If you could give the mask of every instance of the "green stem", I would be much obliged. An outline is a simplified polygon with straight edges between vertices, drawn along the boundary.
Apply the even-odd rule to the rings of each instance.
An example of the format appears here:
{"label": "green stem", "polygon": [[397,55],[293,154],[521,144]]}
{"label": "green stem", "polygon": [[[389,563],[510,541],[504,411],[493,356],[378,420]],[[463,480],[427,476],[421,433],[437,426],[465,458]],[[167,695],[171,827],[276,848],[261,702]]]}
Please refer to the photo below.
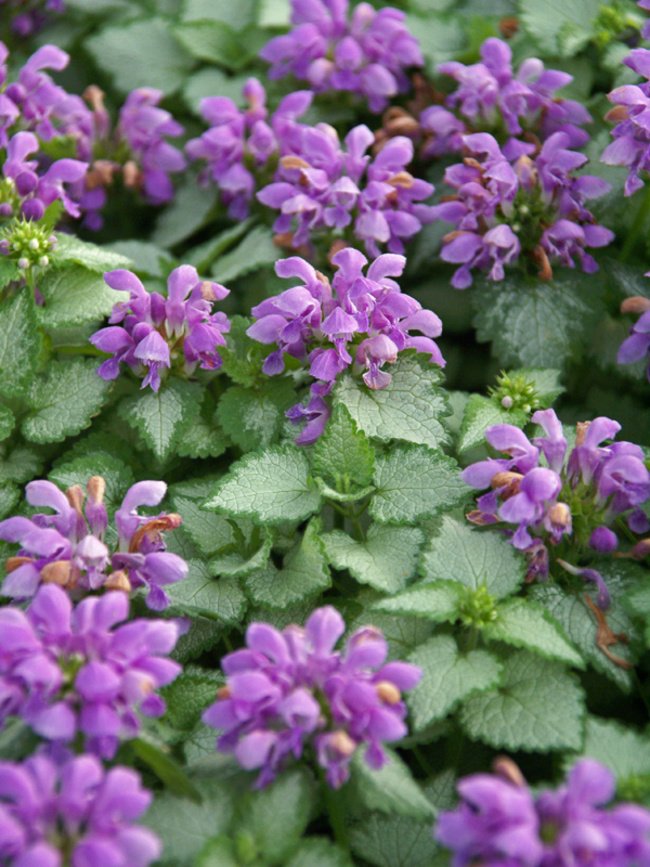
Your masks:
{"label": "green stem", "polygon": [[419,763],[422,769],[425,773],[427,777],[434,777],[434,772],[424,754],[422,750],[418,745],[413,748],[413,752]]}
{"label": "green stem", "polygon": [[633,224],[625,239],[619,259],[621,263],[625,262],[628,258],[641,231],[650,212],[650,185],[646,183],[645,193]]}
{"label": "green stem", "polygon": [[338,793],[330,788],[322,776],[322,784],[327,811],[330,823],[337,845],[349,855],[350,849],[348,830],[345,821],[344,815],[341,809],[341,799],[338,795]]}

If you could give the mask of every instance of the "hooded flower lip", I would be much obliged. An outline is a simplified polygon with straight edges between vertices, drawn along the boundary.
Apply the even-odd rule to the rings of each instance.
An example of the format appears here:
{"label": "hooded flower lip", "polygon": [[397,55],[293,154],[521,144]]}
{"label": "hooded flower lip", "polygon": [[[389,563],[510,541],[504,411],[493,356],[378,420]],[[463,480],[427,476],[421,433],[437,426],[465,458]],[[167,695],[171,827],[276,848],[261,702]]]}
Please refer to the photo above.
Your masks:
{"label": "hooded flower lip", "polygon": [[157,506],[164,497],[167,487],[163,481],[140,481],[130,488],[115,516],[118,539],[117,550],[111,552],[104,542],[108,521],[103,498],[106,485],[102,477],[92,477],[87,484],[88,498],[82,511],[85,496],[80,486],[74,486],[63,493],[51,482],[44,480],[30,482],[26,488],[26,499],[31,506],[50,508],[54,513],[35,514],[31,518],[13,517],[0,522],[0,539],[22,545],[17,555],[8,559],[6,567],[7,575],[2,586],[3,595],[23,600],[33,595],[41,584],[59,584],[72,592],[89,591],[112,586],[117,572],[119,589],[147,588],[147,607],[156,610],[163,610],[170,602],[162,587],[186,578],[188,567],[181,557],[165,550],[163,533],[181,524],[180,516],[164,513],[152,518],[138,515],[139,506]]}
{"label": "hooded flower lip", "polygon": [[[650,498],[650,474],[645,466],[643,451],[636,445],[623,441],[604,444],[615,437],[621,425],[605,416],[578,425],[576,444],[567,457],[567,442],[560,422],[552,408],[535,412],[530,421],[541,426],[546,436],[536,436],[531,443],[520,429],[511,425],[498,425],[487,428],[486,439],[491,446],[509,457],[481,461],[464,468],[460,477],[467,483],[479,489],[492,488],[478,499],[478,508],[467,517],[475,523],[482,525],[504,522],[517,528],[507,530],[511,544],[523,551],[529,560],[529,578],[548,576],[549,549],[571,540],[578,558],[590,550],[602,554],[611,553],[619,545],[614,522],[624,516],[632,532],[645,532],[648,524],[639,507]],[[557,560],[565,569],[599,586],[598,602],[605,609],[609,603],[609,594],[602,578],[595,569],[574,567],[562,560]],[[548,467],[538,465],[543,454]]]}
{"label": "hooded flower lip", "polygon": [[348,91],[366,98],[371,112],[383,111],[390,98],[411,88],[406,72],[409,67],[422,67],[424,63],[417,41],[407,30],[404,13],[389,7],[377,11],[367,3],[357,4],[348,19],[348,0],[323,0],[306,3],[302,0],[292,0],[291,21],[295,28],[287,34],[273,38],[260,52],[260,57],[273,65],[268,73],[270,78],[280,78],[288,74],[307,81],[315,92]]}
{"label": "hooded flower lip", "polygon": [[346,369],[362,373],[365,384],[372,389],[385,388],[391,381],[391,376],[382,366],[395,361],[400,351],[412,349],[429,354],[429,360],[444,367],[445,362],[434,338],[441,335],[442,323],[434,312],[422,309],[420,303],[402,292],[393,278],[401,275],[405,265],[404,256],[384,253],[372,262],[364,273],[368,260],[361,252],[353,248],[344,248],[335,254],[331,261],[336,270],[331,284],[304,259],[292,256],[275,264],[280,277],[296,277],[304,283],[286,290],[279,295],[265,300],[251,310],[257,321],[246,331],[250,337],[266,344],[276,344],[279,348],[267,356],[262,370],[269,375],[281,374],[284,369],[283,353],[287,353],[310,365],[309,372],[317,381],[311,385],[312,399],[306,407],[299,404],[288,411],[287,415],[294,424],[307,420],[307,426],[295,441],[299,444],[313,443],[323,430],[330,413],[324,398],[331,390],[338,375]]}
{"label": "hooded flower lip", "polygon": [[160,857],[163,848],[153,831],[133,824],[147,811],[152,799],[151,793],[142,787],[139,775],[133,769],[117,766],[105,771],[99,759],[88,755],[55,757],[47,751],[42,751],[20,763],[0,761],[0,852],[7,867],[25,867],[32,864],[41,867],[60,867],[64,851],[69,853],[72,865],[129,865],[133,867],[146,867]]}
{"label": "hooded flower lip", "polygon": [[106,380],[117,379],[121,362],[126,363],[136,374],[146,371],[141,388],[149,386],[157,392],[162,384],[161,373],[178,366],[185,377],[191,375],[197,367],[213,370],[221,366],[222,360],[216,347],[225,345],[224,334],[230,330],[230,323],[224,313],[212,311],[214,301],[221,300],[229,294],[229,290],[219,284],[208,281],[201,281],[195,268],[184,264],[172,271],[168,279],[168,292],[166,300],[159,292],[148,293],[137,276],[131,272],[121,269],[106,273],[103,278],[111,288],[129,292],[129,301],[116,304],[109,320],[111,324],[95,333],[90,339],[91,343],[101,350],[114,355],[98,368],[97,373]]}
{"label": "hooded flower lip", "polygon": [[420,680],[421,672],[416,666],[403,662],[386,662],[387,644],[381,632],[374,627],[365,627],[356,631],[347,641],[343,653],[334,649],[346,628],[340,613],[330,605],[314,610],[304,628],[292,624],[281,631],[267,623],[251,623],[246,634],[247,648],[228,654],[221,662],[228,684],[219,692],[217,701],[204,712],[203,721],[222,731],[216,746],[223,752],[232,753],[245,769],[260,771],[256,786],[262,787],[270,783],[291,758],[300,758],[308,743],[314,747],[317,763],[324,769],[329,786],[337,789],[348,779],[351,756],[361,744],[367,744],[365,760],[371,768],[380,769],[387,760],[382,744],[400,739],[408,732],[403,721],[406,714],[402,693],[414,687]]}
{"label": "hooded flower lip", "polygon": [[182,668],[166,657],[175,645],[178,637],[178,625],[170,621],[142,619],[119,625],[129,614],[128,596],[120,592],[109,592],[102,596],[85,598],[74,608],[66,592],[52,583],[39,589],[26,612],[11,606],[0,609],[0,693],[3,697],[0,707],[0,725],[9,716],[18,716],[44,739],[66,743],[72,741],[77,733],[82,734],[87,750],[105,758],[113,758],[120,740],[136,737],[141,725],[137,711],[147,716],[161,716],[166,704],[155,691],[173,680]]}

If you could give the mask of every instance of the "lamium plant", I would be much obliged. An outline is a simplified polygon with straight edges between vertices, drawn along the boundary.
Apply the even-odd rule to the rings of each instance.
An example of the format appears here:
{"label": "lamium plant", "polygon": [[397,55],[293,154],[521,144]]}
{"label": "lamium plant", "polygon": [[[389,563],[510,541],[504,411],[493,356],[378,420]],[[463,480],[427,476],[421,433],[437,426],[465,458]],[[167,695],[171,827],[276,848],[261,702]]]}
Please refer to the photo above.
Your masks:
{"label": "lamium plant", "polygon": [[474,0],[304,0],[283,3],[0,1],[0,867],[643,867],[650,864],[650,583],[650,291],[647,283],[650,195],[647,185],[650,0],[478,3]]}

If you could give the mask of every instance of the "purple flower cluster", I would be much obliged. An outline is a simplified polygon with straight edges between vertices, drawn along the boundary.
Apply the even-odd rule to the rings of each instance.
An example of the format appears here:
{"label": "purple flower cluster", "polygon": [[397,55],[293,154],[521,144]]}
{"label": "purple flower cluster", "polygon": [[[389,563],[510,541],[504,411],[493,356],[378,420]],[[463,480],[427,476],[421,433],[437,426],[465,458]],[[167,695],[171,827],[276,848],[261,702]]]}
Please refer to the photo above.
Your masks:
{"label": "purple flower cluster", "polygon": [[290,33],[273,38],[260,52],[260,57],[273,65],[268,74],[272,80],[290,74],[301,80],[307,80],[314,91],[348,91],[366,98],[371,112],[381,111],[392,97],[409,91],[410,83],[406,71],[409,67],[422,67],[424,63],[417,41],[409,32],[404,22],[404,13],[389,7],[377,11],[368,2],[356,5],[348,21],[349,0],[291,0],[293,29]]}
{"label": "purple flower cluster", "polygon": [[42,751],[21,763],[0,761],[0,862],[7,867],[75,867],[147,867],[161,855],[162,849],[159,839],[151,830],[133,825],[147,810],[152,800],[152,794],[142,787],[139,775],[134,770],[118,766],[105,771],[99,759],[89,755],[56,759]]}
{"label": "purple flower cluster", "polygon": [[59,14],[65,10],[64,0],[13,0],[0,0],[0,6],[8,7],[8,13],[13,15],[10,26],[11,31],[17,36],[25,39],[36,33],[50,21],[52,13]]}
{"label": "purple flower cluster", "polygon": [[598,271],[598,265],[585,248],[606,246],[615,237],[611,231],[595,223],[594,217],[585,207],[585,200],[600,196],[610,188],[606,181],[591,175],[574,176],[573,172],[587,162],[587,157],[568,149],[569,140],[565,132],[556,132],[540,148],[512,139],[502,150],[494,137],[484,132],[463,137],[467,158],[446,170],[445,182],[457,191],[432,209],[435,217],[455,224],[455,230],[445,237],[440,257],[445,261],[460,265],[451,281],[454,288],[465,289],[472,283],[472,268],[486,269],[491,280],[503,280],[505,266],[517,260],[522,252],[534,261],[543,280],[552,278],[551,262],[556,262],[574,269],[577,258],[586,273]]}
{"label": "purple flower cluster", "polygon": [[228,208],[228,215],[236,221],[248,217],[249,205],[256,190],[257,182],[252,170],[259,174],[264,172],[272,159],[287,153],[296,126],[295,120],[306,111],[313,99],[310,91],[297,91],[284,98],[267,123],[266,91],[257,79],[249,78],[241,91],[249,106],[241,111],[228,97],[209,97],[202,100],[200,106],[201,114],[210,125],[209,129],[198,138],[190,140],[185,147],[190,160],[205,160],[208,165],[201,177],[201,181],[213,180],[219,188],[222,201]]}
{"label": "purple flower cluster", "polygon": [[[650,300],[640,297],[627,299],[622,306],[622,312],[630,312],[641,313],[640,317],[630,330],[630,335],[619,347],[617,359],[618,363],[625,364],[639,361],[648,356],[647,378],[650,382]],[[650,276],[650,272],[646,272],[646,276]]]}
{"label": "purple flower cluster", "polygon": [[248,770],[261,770],[256,786],[262,787],[271,782],[291,756],[299,759],[307,745],[313,748],[317,764],[325,771],[328,784],[336,789],[348,779],[350,759],[361,744],[368,744],[364,759],[371,768],[379,769],[388,761],[381,744],[400,740],[407,732],[402,692],[412,688],[420,681],[421,671],[416,666],[403,662],[386,662],[387,644],[380,631],[370,626],[359,629],[348,640],[343,653],[333,649],[345,630],[345,623],[335,608],[327,606],[313,611],[304,628],[291,624],[281,632],[269,624],[252,622],[246,633],[247,647],[223,657],[222,665],[228,684],[219,691],[217,701],[204,712],[203,721],[222,731],[216,746],[223,752],[233,753],[240,764]]}
{"label": "purple flower cluster", "polygon": [[[542,141],[561,131],[567,136],[567,145],[572,148],[583,146],[590,137],[581,127],[593,120],[583,105],[575,101],[556,97],[555,93],[573,80],[572,76],[562,71],[547,69],[538,58],[527,58],[514,74],[511,64],[512,50],[503,40],[492,37],[483,42],[480,50],[481,62],[468,66],[454,60],[438,65],[438,71],[454,78],[458,86],[446,99],[446,106],[457,111],[474,130],[491,131],[497,136],[518,136],[525,132],[534,132]],[[434,113],[429,109],[421,119],[425,128],[444,139],[448,139],[451,114],[438,106]]]}
{"label": "purple flower cluster", "polygon": [[174,680],[182,666],[166,657],[175,646],[180,630],[173,621],[139,619],[117,626],[129,616],[129,600],[125,593],[115,591],[82,600],[74,607],[68,595],[61,587],[51,584],[39,589],[26,612],[12,605],[0,609],[0,726],[9,717],[19,717],[44,739],[68,744],[80,733],[88,751],[108,759],[114,756],[120,740],[137,737],[141,724],[138,712],[156,718],[166,711],[165,701],[154,691]]}
{"label": "purple flower cluster", "polygon": [[465,867],[479,863],[484,867],[610,867],[637,867],[650,863],[650,811],[636,804],[621,803],[608,810],[604,808],[614,797],[616,787],[614,775],[604,766],[592,759],[581,759],[569,771],[566,783],[555,791],[545,790],[535,798],[523,779],[515,781],[488,774],[477,774],[463,778],[457,787],[462,801],[456,810],[443,812],[439,816],[435,832],[436,839],[453,852],[452,867]]}
{"label": "purple flower cluster", "polygon": [[379,245],[385,245],[390,253],[403,253],[404,242],[409,240],[434,218],[434,208],[421,203],[435,191],[433,185],[412,176],[406,168],[414,156],[413,142],[401,136],[389,140],[373,159],[366,153],[374,141],[373,133],[364,125],[356,126],[345,138],[346,151],[342,149],[336,131],[328,125],[320,124],[315,127],[300,126],[295,128],[288,154],[281,158],[274,182],[260,190],[256,197],[264,204],[281,212],[273,227],[280,236],[293,231],[292,246],[297,247],[307,244],[317,232],[347,233],[351,242],[356,238],[364,243],[368,256],[375,257],[381,253]]}
{"label": "purple flower cluster", "polygon": [[304,419],[308,424],[296,440],[298,444],[311,444],[321,435],[329,415],[327,404],[323,399],[331,390],[338,375],[349,366],[355,372],[363,371],[363,381],[372,389],[385,388],[392,378],[383,368],[384,364],[394,362],[403,349],[413,349],[430,354],[430,360],[444,367],[445,362],[434,339],[442,333],[442,323],[435,313],[423,309],[415,299],[403,293],[392,278],[401,275],[405,265],[405,257],[393,254],[381,255],[363,272],[368,259],[355,248],[344,248],[333,256],[332,263],[337,269],[331,283],[302,258],[292,257],[278,261],[275,272],[282,278],[298,277],[303,283],[261,303],[251,310],[257,321],[247,331],[248,335],[264,344],[277,344],[278,349],[267,356],[262,370],[270,376],[284,371],[284,352],[310,364],[309,372],[318,381],[311,386],[312,400],[306,409],[299,405],[286,413],[295,424]]}
{"label": "purple flower cluster", "polygon": [[130,292],[129,301],[116,304],[109,320],[111,324],[95,333],[90,339],[91,343],[102,351],[114,355],[98,368],[97,373],[107,381],[118,377],[121,362],[126,363],[138,376],[146,372],[141,388],[149,385],[157,392],[161,383],[161,370],[177,367],[183,376],[190,376],[199,364],[202,369],[214,370],[223,363],[217,349],[218,345],[225,345],[223,334],[230,330],[230,322],[223,312],[212,313],[213,301],[222,300],[230,291],[216,282],[201,281],[195,268],[186,264],[173,270],[168,279],[168,294],[166,299],[158,292],[149,293],[136,275],[129,271],[120,269],[104,274],[105,282],[114,290]]}
{"label": "purple flower cluster", "polygon": [[[547,578],[549,569],[549,544],[556,547],[570,536],[579,552],[588,548],[600,553],[610,553],[616,549],[619,539],[611,526],[618,517],[626,515],[629,528],[639,534],[648,530],[648,521],[640,507],[650,496],[650,474],[645,466],[643,449],[626,441],[602,445],[613,438],[622,426],[605,417],[578,424],[576,442],[566,461],[567,445],[560,422],[553,409],[534,412],[531,421],[542,427],[546,435],[535,437],[531,442],[519,428],[505,424],[487,427],[486,438],[490,446],[509,457],[481,461],[467,467],[461,474],[463,480],[479,490],[490,486],[490,492],[479,497],[477,510],[467,516],[478,525],[502,523],[517,526],[508,532],[511,544],[525,553],[529,561],[528,578]],[[598,585],[598,604],[605,609],[609,603],[609,592],[600,574],[594,569],[577,569],[562,563],[570,571]],[[547,466],[539,465],[543,454]]]}
{"label": "purple flower cluster", "polygon": [[[629,196],[644,186],[640,172],[650,170],[650,114],[648,110],[650,103],[650,80],[638,85],[625,85],[615,88],[607,98],[617,106],[608,113],[607,119],[617,121],[617,125],[611,131],[614,141],[605,148],[600,160],[609,165],[618,165],[627,167],[629,172],[624,189],[625,195]],[[646,79],[650,79],[650,51],[640,48],[634,50],[622,61],[635,72]]]}
{"label": "purple flower cluster", "polygon": [[97,475],[87,482],[88,496],[84,507],[84,491],[77,484],[63,493],[51,482],[44,480],[32,481],[26,487],[26,499],[31,506],[51,508],[55,514],[34,514],[30,518],[18,516],[0,521],[0,539],[22,546],[16,555],[6,561],[7,576],[0,590],[4,596],[20,599],[32,597],[41,584],[56,584],[71,591],[91,591],[101,588],[129,591],[133,588],[147,587],[147,607],[162,611],[170,602],[162,586],[182,580],[187,574],[187,564],[177,555],[165,550],[163,532],[181,525],[180,515],[162,513],[154,517],[145,517],[138,514],[138,507],[158,505],[166,493],[166,484],[161,481],[141,481],[130,488],[115,516],[118,539],[117,548],[112,554],[105,540],[108,521],[104,500],[105,480]]}

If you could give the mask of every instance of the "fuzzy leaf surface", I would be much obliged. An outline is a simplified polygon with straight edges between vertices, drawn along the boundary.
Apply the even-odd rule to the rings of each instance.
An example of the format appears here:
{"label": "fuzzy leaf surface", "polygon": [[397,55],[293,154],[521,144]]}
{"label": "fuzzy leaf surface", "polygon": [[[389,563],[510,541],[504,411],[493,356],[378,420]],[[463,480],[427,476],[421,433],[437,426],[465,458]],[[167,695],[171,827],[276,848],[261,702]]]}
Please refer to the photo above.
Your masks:
{"label": "fuzzy leaf surface", "polygon": [[246,598],[235,578],[215,578],[201,561],[191,560],[188,562],[189,570],[187,577],[166,588],[173,604],[192,616],[199,615],[231,624],[239,623],[246,609]]}
{"label": "fuzzy leaf surface", "polygon": [[139,394],[124,400],[119,404],[118,411],[122,418],[141,435],[144,442],[159,460],[165,460],[182,437],[184,432],[189,429],[200,414],[202,396],[202,389],[198,384],[186,382],[171,378],[161,385],[157,393],[149,389],[144,390]]}
{"label": "fuzzy leaf surface", "polygon": [[352,760],[352,780],[359,799],[367,809],[389,814],[397,814],[423,820],[432,820],[435,815],[435,810],[423,793],[420,787],[413,777],[407,765],[390,749],[385,750],[390,761],[378,771],[370,769],[363,758],[364,749],[358,748]]}
{"label": "fuzzy leaf surface", "polygon": [[285,419],[285,411],[298,400],[291,380],[278,378],[268,378],[263,385],[254,390],[244,388],[240,386],[231,386],[220,398],[217,413],[217,417],[225,433],[245,452],[268,447],[278,438]]}
{"label": "fuzzy leaf surface", "polygon": [[484,443],[486,427],[498,424],[510,424],[522,428],[527,422],[530,415],[521,409],[513,407],[509,410],[502,407],[492,398],[473,393],[469,399],[466,405],[458,441],[458,452],[462,453]]}
{"label": "fuzzy leaf surface", "polygon": [[42,338],[36,328],[34,305],[25,291],[15,295],[0,306],[0,395],[13,396],[21,392],[33,377]]}
{"label": "fuzzy leaf surface", "polygon": [[323,433],[314,447],[313,461],[314,471],[323,479],[333,484],[336,489],[342,493],[352,485],[364,488],[371,484],[374,468],[375,452],[367,436],[357,427],[345,405],[339,404],[335,409]]}

